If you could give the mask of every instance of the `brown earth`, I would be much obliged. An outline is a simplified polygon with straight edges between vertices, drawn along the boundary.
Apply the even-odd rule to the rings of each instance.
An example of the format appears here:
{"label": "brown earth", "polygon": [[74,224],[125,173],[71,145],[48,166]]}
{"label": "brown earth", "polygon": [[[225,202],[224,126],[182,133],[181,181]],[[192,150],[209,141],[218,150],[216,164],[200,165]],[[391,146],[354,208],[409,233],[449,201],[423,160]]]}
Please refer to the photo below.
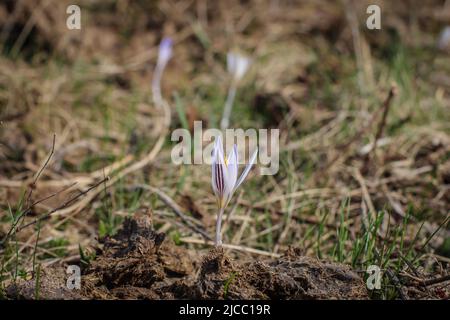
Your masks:
{"label": "brown earth", "polygon": [[[157,233],[153,230],[151,220],[147,215],[125,221],[123,227],[114,238],[104,238],[102,245],[97,250],[97,258],[82,270],[81,289],[68,290],[66,284],[65,265],[44,268],[40,273],[39,286],[39,298],[44,299],[367,299],[368,295],[363,280],[347,265],[327,262],[303,256],[295,249],[290,249],[280,258],[275,260],[242,262],[233,260],[220,248],[211,249],[207,254],[200,256],[167,240],[163,233]],[[35,285],[37,281],[33,279],[19,281],[9,286],[7,293],[10,298],[34,299],[36,295]]]}

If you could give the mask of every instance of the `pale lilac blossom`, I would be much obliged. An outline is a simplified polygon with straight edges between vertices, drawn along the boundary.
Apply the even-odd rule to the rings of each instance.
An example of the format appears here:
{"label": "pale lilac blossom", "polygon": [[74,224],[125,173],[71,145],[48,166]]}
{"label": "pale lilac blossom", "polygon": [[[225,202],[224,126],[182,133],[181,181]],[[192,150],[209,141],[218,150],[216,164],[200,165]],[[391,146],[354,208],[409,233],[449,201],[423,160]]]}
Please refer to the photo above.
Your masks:
{"label": "pale lilac blossom", "polygon": [[225,103],[223,114],[220,125],[221,129],[224,130],[228,128],[234,100],[236,95],[237,87],[240,81],[245,75],[251,65],[252,61],[251,59],[243,55],[233,52],[229,52],[227,55],[227,69],[232,77],[232,81],[228,91],[227,99]]}
{"label": "pale lilac blossom", "polygon": [[253,61],[249,58],[245,56],[238,53],[233,52],[229,52],[227,55],[227,67],[228,71],[232,76],[234,81],[238,81],[242,79],[248,70],[252,62]]}
{"label": "pale lilac blossom", "polygon": [[157,63],[154,72],[152,81],[152,85],[153,101],[157,107],[161,107],[163,102],[161,91],[161,81],[163,72],[167,65],[167,64],[172,56],[172,52],[173,42],[171,38],[163,38],[159,46],[158,57]]}
{"label": "pale lilac blossom", "polygon": [[233,145],[233,148],[227,157],[224,153],[221,137],[219,135],[216,139],[212,154],[212,188],[217,200],[219,211],[216,224],[216,246],[220,246],[222,244],[221,233],[221,224],[223,213],[237,188],[240,186],[250,171],[257,157],[257,149],[254,151],[248,163],[238,179],[238,153],[236,144]]}
{"label": "pale lilac blossom", "polygon": [[441,32],[438,39],[438,43],[437,45],[440,50],[445,50],[450,49],[450,26],[446,26]]}

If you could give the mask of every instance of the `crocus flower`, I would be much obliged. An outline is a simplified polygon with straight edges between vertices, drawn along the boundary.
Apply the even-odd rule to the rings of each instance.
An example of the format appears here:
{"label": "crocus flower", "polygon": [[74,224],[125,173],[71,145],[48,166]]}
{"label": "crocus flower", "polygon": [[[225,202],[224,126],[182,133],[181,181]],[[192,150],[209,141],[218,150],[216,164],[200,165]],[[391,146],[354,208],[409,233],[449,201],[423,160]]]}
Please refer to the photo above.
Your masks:
{"label": "crocus flower", "polygon": [[227,65],[228,71],[233,77],[233,81],[238,81],[243,78],[245,74],[249,68],[251,64],[251,59],[238,53],[230,52],[227,55]]}
{"label": "crocus flower", "polygon": [[216,246],[220,246],[222,244],[221,235],[221,222],[224,210],[230,201],[235,191],[242,183],[250,171],[256,159],[257,153],[257,148],[254,152],[251,157],[249,162],[238,179],[238,153],[236,144],[233,145],[233,149],[228,156],[224,155],[223,147],[221,138],[218,136],[215,142],[212,155],[212,187],[217,200],[219,211],[216,224]]}
{"label": "crocus flower", "polygon": [[169,38],[163,38],[159,46],[158,61],[158,65],[160,65],[164,68],[172,56],[173,39]]}
{"label": "crocus flower", "polygon": [[438,39],[438,43],[437,45],[440,50],[443,50],[450,49],[450,26],[446,26],[441,32]]}
{"label": "crocus flower", "polygon": [[238,83],[242,79],[252,63],[251,59],[240,54],[232,52],[227,53],[227,68],[232,77],[232,81],[228,91],[227,99],[225,103],[224,110],[220,125],[222,130],[225,130],[228,126],[233,104],[235,97]]}
{"label": "crocus flower", "polygon": [[168,62],[172,56],[172,51],[173,43],[172,39],[168,38],[163,38],[159,46],[158,57],[157,63],[154,72],[152,82],[152,86],[153,100],[156,106],[159,107],[161,106],[163,102],[161,92],[161,80],[163,72]]}

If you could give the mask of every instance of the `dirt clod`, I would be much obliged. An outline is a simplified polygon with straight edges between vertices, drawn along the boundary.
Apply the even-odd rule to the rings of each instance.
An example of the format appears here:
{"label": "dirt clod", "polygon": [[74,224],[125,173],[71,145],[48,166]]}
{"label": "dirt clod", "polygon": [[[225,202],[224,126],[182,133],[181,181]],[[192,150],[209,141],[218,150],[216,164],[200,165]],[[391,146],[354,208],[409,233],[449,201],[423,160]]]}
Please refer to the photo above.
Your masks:
{"label": "dirt clod", "polygon": [[[66,278],[64,266],[50,268],[44,271],[40,281],[39,297],[45,299],[364,299],[368,298],[366,288],[361,278],[346,265],[320,261],[316,259],[302,256],[298,250],[290,249],[280,259],[264,261],[236,261],[227,255],[222,248],[215,248],[199,259],[194,253],[172,243],[161,234],[154,231],[149,216],[143,216],[133,219],[127,219],[116,236],[104,239],[102,248],[99,248],[97,257],[82,273],[81,290],[67,290],[66,285]],[[35,280],[22,280],[10,286],[7,292],[10,298],[35,299]]]}

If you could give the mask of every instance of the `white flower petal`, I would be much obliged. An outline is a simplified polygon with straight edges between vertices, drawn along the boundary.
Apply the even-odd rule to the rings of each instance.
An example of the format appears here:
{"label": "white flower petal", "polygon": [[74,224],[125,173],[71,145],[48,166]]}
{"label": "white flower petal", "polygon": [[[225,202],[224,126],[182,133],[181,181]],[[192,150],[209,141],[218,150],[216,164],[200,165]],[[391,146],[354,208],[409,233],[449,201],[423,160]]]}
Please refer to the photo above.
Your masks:
{"label": "white flower petal", "polygon": [[251,61],[250,59],[243,56],[239,56],[237,62],[236,71],[235,75],[238,80],[242,79],[249,68],[251,63]]}
{"label": "white flower petal", "polygon": [[245,74],[249,68],[251,64],[252,60],[249,58],[240,54],[232,52],[227,53],[227,67],[228,71],[233,77],[235,81],[238,81],[243,78]]}
{"label": "white flower petal", "polygon": [[227,180],[225,188],[225,195],[229,198],[231,198],[237,179],[238,171],[238,167],[237,146],[233,144],[233,148],[229,155],[227,159]]}
{"label": "white flower petal", "polygon": [[217,149],[217,140],[212,151],[211,162],[211,171],[212,173],[211,180],[213,191],[216,196],[218,196],[218,189],[216,177],[216,166],[217,160],[216,162],[218,150]]}
{"label": "white flower petal", "polygon": [[446,26],[441,32],[438,39],[438,48],[442,50],[444,50],[448,48],[450,48],[450,26]]}
{"label": "white flower petal", "polygon": [[257,148],[252,155],[249,162],[242,173],[237,182],[234,189],[236,190],[244,180],[250,171],[256,159],[258,150]]}
{"label": "white flower petal", "polygon": [[228,52],[227,55],[227,69],[230,74],[234,76],[234,75],[236,71],[236,55],[232,52]]}

